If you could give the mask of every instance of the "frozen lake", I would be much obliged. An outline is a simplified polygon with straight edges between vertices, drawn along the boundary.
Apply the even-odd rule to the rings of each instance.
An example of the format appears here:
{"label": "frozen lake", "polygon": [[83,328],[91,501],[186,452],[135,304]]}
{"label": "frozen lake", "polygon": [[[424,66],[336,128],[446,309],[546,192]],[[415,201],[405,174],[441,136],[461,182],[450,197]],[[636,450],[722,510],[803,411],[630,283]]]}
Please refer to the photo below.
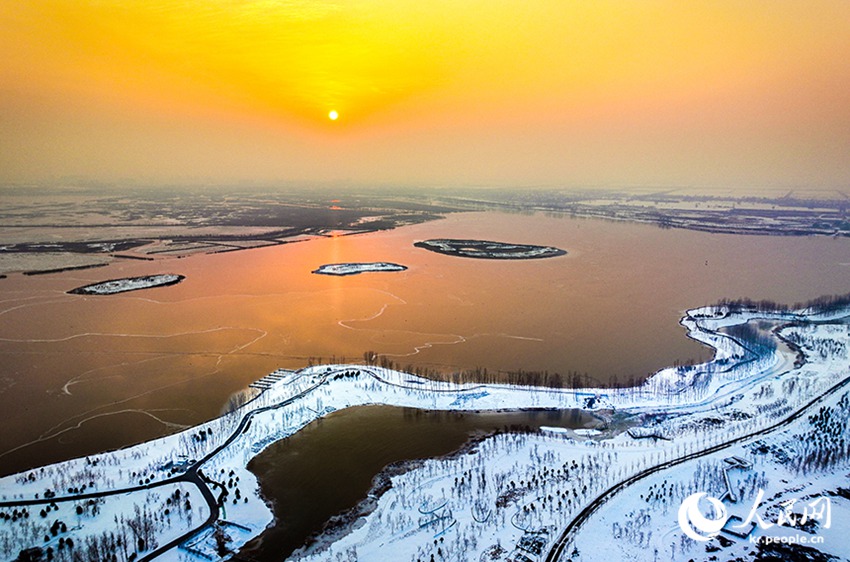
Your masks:
{"label": "frozen lake", "polygon": [[[632,223],[519,214],[464,213],[442,220],[371,234],[320,239],[281,246],[155,262],[123,261],[99,268],[31,277],[12,275],[0,281],[0,335],[2,411],[0,464],[6,473],[149,439],[216,416],[232,393],[278,367],[300,368],[310,361],[362,360],[365,351],[374,351],[401,366],[435,370],[542,371],[581,375],[581,381],[629,383],[672,363],[707,359],[708,351],[686,337],[678,322],[684,310],[725,298],[745,297],[790,303],[849,290],[850,239],[742,236],[667,229]],[[478,239],[553,246],[567,250],[567,255],[544,260],[492,261],[441,255],[413,247],[414,242],[433,238]],[[104,297],[66,295],[68,289],[108,279],[165,273],[186,275],[181,285]],[[322,276],[310,273],[324,263],[388,261],[410,268],[390,275]]]}

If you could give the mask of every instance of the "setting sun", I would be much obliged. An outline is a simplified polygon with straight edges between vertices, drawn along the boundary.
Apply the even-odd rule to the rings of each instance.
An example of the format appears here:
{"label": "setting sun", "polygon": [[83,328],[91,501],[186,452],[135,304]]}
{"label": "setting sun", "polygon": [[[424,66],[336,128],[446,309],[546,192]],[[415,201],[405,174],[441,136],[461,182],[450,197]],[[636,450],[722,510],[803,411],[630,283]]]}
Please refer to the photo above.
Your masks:
{"label": "setting sun", "polygon": [[36,2],[0,2],[0,180],[27,182],[77,176],[106,180],[144,175],[166,182],[195,175],[199,169],[214,182],[241,181],[243,174],[266,181],[350,178],[354,181],[528,185],[730,185],[819,185],[831,190],[850,181],[847,148],[850,142],[850,66],[842,63],[850,52],[850,3],[839,0],[791,1],[772,4],[770,10],[747,0],[724,2],[564,2],[560,0],[488,2],[421,2],[302,0],[159,0],[150,3],[109,0],[40,0]]}

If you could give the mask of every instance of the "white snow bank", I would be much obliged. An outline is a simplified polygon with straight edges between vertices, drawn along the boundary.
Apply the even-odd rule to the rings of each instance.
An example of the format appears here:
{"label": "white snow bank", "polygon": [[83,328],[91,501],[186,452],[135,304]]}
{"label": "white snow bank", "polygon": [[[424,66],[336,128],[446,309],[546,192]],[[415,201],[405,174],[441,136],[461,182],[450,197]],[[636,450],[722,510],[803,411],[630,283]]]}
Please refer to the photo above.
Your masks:
{"label": "white snow bank", "polygon": [[[246,468],[248,461],[267,446],[294,433],[328,412],[359,405],[382,404],[437,410],[490,410],[547,408],[627,409],[633,413],[666,413],[657,424],[660,434],[671,440],[634,439],[623,432],[603,441],[575,440],[555,428],[541,435],[497,436],[480,443],[476,454],[427,462],[423,467],[393,479],[392,491],[381,498],[379,507],[361,527],[335,544],[332,551],[347,559],[348,548],[357,551],[360,560],[411,559],[430,556],[434,540],[451,552],[511,550],[533,531],[548,539],[602,487],[655,462],[681,455],[781,418],[799,404],[834,384],[848,371],[846,348],[850,338],[846,325],[813,324],[784,329],[783,336],[795,340],[810,361],[798,369],[779,350],[756,358],[740,354],[740,344],[717,330],[754,319],[783,319],[787,316],[756,313],[726,313],[712,309],[694,309],[682,321],[691,336],[717,348],[715,361],[682,370],[664,369],[639,388],[613,391],[605,389],[566,390],[491,384],[460,384],[422,379],[408,373],[358,365],[315,366],[284,376],[253,400],[233,412],[189,430],[129,448],[52,465],[0,479],[0,510],[10,510],[15,503],[42,497],[47,491],[58,496],[74,496],[81,482],[89,483],[86,491],[118,492],[126,505],[145,505],[151,490],[127,490],[147,483],[179,476],[195,465],[219,485],[213,493],[228,490],[219,523],[237,522],[241,531],[231,528],[233,550],[261,532],[274,518],[260,497],[256,479]],[[0,542],[19,549],[33,545],[0,527]],[[419,513],[422,502],[431,504],[444,499],[449,511]],[[91,533],[111,525],[102,517],[95,517]],[[170,531],[161,530],[155,538],[160,545],[168,541]],[[167,558],[186,559],[186,550],[168,552]],[[314,558],[328,561],[327,552]],[[807,318],[801,313],[794,318],[799,322]]]}

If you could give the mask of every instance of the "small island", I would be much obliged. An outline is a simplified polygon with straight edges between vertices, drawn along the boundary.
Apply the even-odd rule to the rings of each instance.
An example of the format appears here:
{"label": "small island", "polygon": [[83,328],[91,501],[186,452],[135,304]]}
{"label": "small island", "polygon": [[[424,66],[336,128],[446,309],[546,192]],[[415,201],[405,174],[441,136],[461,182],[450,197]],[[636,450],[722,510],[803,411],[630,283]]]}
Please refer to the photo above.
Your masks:
{"label": "small island", "polygon": [[155,275],[109,280],[76,288],[67,292],[71,294],[94,295],[108,295],[122,293],[132,291],[172,285],[179,283],[186,278],[182,275],[170,274]]}
{"label": "small island", "polygon": [[339,276],[354,275],[366,272],[394,272],[407,270],[407,266],[386,262],[373,262],[369,263],[348,263],[326,264],[311,272],[317,274],[332,275]]}
{"label": "small island", "polygon": [[567,251],[554,247],[506,243],[482,240],[446,239],[432,239],[415,243],[414,246],[443,254],[462,257],[482,259],[536,259],[547,258],[565,255]]}

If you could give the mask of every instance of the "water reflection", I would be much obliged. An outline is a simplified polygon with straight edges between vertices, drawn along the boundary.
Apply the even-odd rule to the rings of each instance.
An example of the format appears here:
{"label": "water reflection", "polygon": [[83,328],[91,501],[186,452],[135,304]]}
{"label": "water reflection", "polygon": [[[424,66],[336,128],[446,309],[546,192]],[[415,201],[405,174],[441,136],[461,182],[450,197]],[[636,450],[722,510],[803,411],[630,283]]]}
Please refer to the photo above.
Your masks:
{"label": "water reflection", "polygon": [[[216,416],[231,394],[277,367],[300,368],[310,361],[360,360],[371,349],[405,367],[445,371],[485,368],[488,373],[531,371],[578,375],[582,381],[627,384],[667,365],[708,359],[709,351],[685,337],[678,321],[684,309],[732,297],[794,302],[850,290],[847,280],[850,239],[738,236],[663,229],[647,225],[517,214],[470,213],[381,233],[315,240],[281,246],[159,262],[120,261],[104,268],[33,277],[11,276],[0,283],[0,393],[5,407],[0,414],[0,467],[9,472],[136,442],[173,431],[172,424],[196,424]],[[474,260],[436,254],[413,246],[413,242],[431,238],[481,239],[556,246],[570,251],[565,257],[528,261]],[[105,279],[165,272],[183,273],[187,279],[177,286],[108,297],[65,295],[65,290]],[[386,261],[408,265],[406,272],[337,277],[311,274],[324,263]]]}

